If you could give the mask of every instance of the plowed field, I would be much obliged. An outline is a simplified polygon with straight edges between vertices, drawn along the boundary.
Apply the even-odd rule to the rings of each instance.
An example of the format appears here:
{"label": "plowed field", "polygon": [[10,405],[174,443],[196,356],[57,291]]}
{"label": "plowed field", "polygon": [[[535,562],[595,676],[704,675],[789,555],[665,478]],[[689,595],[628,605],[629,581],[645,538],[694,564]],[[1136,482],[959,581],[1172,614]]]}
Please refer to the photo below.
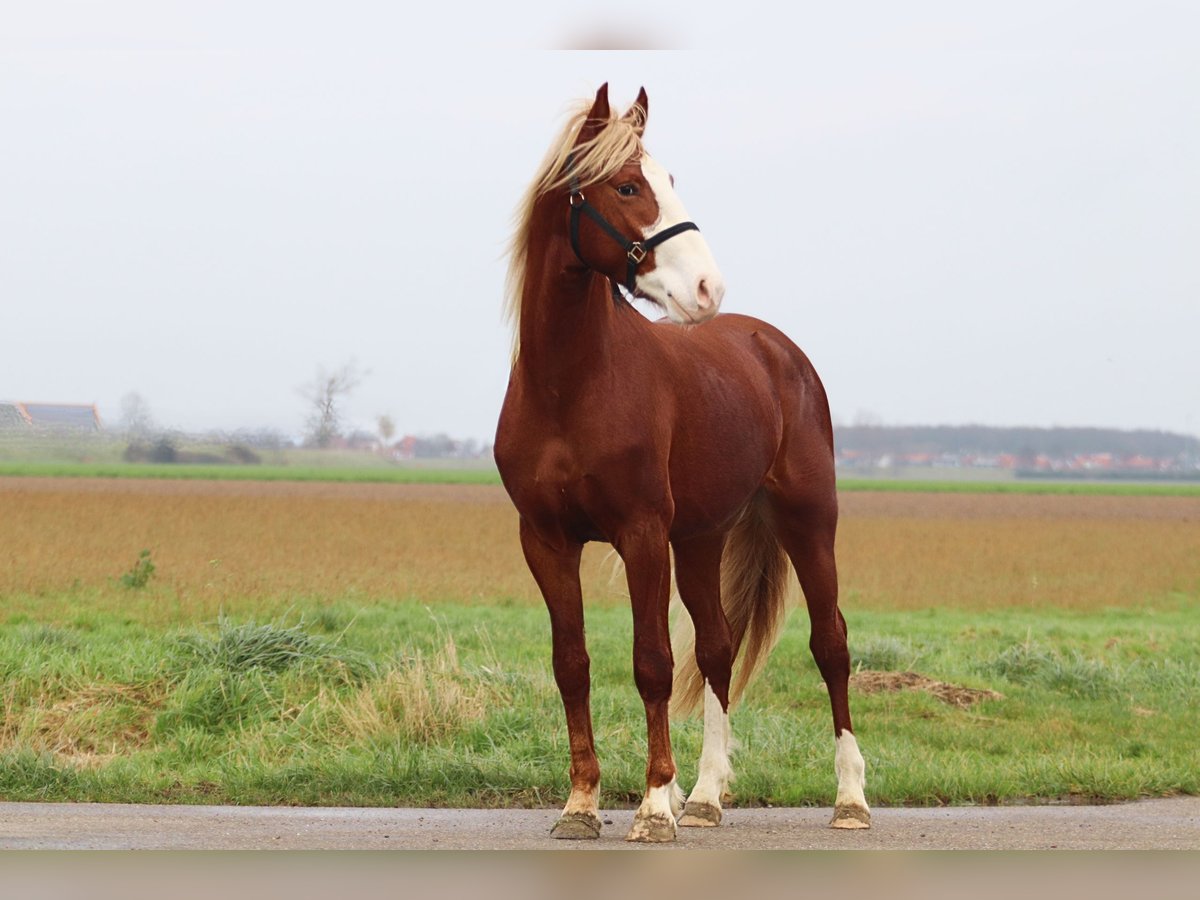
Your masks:
{"label": "plowed field", "polygon": [[[8,597],[10,613],[29,603],[45,614],[63,591],[92,590],[133,601],[116,583],[147,548],[156,567],[149,590],[165,618],[259,608],[268,613],[303,598],[416,599],[425,602],[539,602],[517,542],[517,518],[502,488],[492,486],[0,478],[0,596]],[[1200,498],[852,492],[843,494],[839,549],[843,606],[877,609],[1028,606],[1086,609],[1138,605],[1175,593],[1200,592]],[[589,603],[624,602],[605,560],[608,546],[592,545],[584,559],[584,581]]]}

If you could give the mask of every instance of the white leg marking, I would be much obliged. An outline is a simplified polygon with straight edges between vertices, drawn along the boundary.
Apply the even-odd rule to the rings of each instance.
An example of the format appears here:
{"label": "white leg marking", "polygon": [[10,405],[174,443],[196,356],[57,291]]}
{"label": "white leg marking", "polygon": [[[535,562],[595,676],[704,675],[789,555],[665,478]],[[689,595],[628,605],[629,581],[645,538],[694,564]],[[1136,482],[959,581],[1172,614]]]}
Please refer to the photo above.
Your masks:
{"label": "white leg marking", "polygon": [[697,782],[688,799],[688,807],[680,824],[688,826],[709,826],[718,824],[721,817],[721,803],[733,775],[729,759],[730,728],[728,715],[711,689],[706,682],[704,696],[704,735]]}
{"label": "white leg marking", "polygon": [[852,829],[869,828],[870,813],[865,796],[865,763],[853,734],[844,730],[835,740],[835,771],[838,783],[832,827]]}
{"label": "white leg marking", "polygon": [[563,811],[563,815],[578,813],[598,815],[598,785],[595,791],[585,791],[573,788]]}
{"label": "white leg marking", "polygon": [[676,811],[682,799],[682,792],[673,778],[669,784],[659,787],[649,788],[635,816],[633,825],[625,840],[629,841],[656,842],[671,841],[675,839],[676,827]]}

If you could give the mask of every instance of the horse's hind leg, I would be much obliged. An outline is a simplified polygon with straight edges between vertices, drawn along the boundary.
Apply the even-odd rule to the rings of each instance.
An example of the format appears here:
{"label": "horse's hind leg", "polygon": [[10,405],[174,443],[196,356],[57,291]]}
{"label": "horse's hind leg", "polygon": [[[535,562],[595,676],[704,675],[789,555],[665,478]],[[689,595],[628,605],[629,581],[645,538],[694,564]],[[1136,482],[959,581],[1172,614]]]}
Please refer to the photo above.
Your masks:
{"label": "horse's hind leg", "polygon": [[582,545],[570,543],[558,549],[546,543],[522,520],[520,532],[522,547],[529,567],[544,597],[551,618],[553,649],[553,669],[566,714],[571,758],[570,774],[571,790],[567,803],[551,834],[558,839],[593,839],[599,836],[601,828],[598,807],[600,769],[595,752],[589,699],[590,689],[590,662],[585,643],[582,595],[579,574]]}
{"label": "horse's hind leg", "polygon": [[795,567],[805,598],[811,624],[810,649],[827,687],[831,704],[835,738],[835,770],[838,784],[832,828],[868,828],[871,815],[865,797],[865,765],[852,730],[848,696],[850,665],[845,621],[838,608],[838,588],[834,548],[837,514],[835,498],[832,489],[823,497],[800,500],[775,494],[771,497],[771,521],[776,534]]}
{"label": "horse's hind leg", "polygon": [[729,692],[733,651],[730,629],[721,605],[720,592],[720,568],[724,542],[724,534],[674,542],[676,581],[680,596],[694,624],[696,661],[704,682],[704,734],[697,781],[687,800],[679,825],[699,827],[718,825],[722,818],[722,800],[732,776],[729,758]]}

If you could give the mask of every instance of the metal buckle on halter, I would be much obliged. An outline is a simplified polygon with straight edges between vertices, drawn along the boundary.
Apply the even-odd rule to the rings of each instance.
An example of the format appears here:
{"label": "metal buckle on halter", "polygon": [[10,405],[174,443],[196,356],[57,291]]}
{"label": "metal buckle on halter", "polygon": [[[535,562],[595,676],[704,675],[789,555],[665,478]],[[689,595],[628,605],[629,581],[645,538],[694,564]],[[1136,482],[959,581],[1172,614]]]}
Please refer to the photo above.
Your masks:
{"label": "metal buckle on halter", "polygon": [[582,207],[582,206],[586,201],[582,191],[573,191],[569,196],[569,205],[574,208]]}
{"label": "metal buckle on halter", "polygon": [[648,252],[639,242],[634,242],[627,252],[627,256],[635,265],[641,263],[645,258]]}

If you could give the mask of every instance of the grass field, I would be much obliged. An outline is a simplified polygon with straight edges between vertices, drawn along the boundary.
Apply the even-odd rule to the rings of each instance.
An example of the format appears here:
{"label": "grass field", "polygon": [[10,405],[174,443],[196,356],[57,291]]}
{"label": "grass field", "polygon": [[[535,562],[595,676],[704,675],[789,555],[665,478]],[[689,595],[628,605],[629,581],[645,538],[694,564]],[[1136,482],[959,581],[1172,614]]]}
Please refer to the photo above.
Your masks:
{"label": "grass field", "polygon": [[[561,707],[549,670],[549,628],[516,546],[515,516],[499,488],[485,486],[247,483],[15,478],[0,480],[0,798],[140,801],[395,804],[555,804],[565,794],[567,754]],[[844,495],[839,547],[844,602],[858,674],[852,702],[869,769],[868,797],[875,803],[1002,802],[1067,798],[1111,799],[1200,790],[1200,702],[1200,499],[1157,497],[852,492]],[[809,804],[833,802],[832,747],[827,699],[807,651],[807,621],[796,614],[768,668],[736,715],[736,803]],[[645,725],[631,674],[629,608],[597,548],[585,561],[597,736],[607,804],[632,802],[641,789]],[[676,727],[676,749],[686,783],[693,779],[700,725],[687,720]]]}
{"label": "grass field", "polygon": [[[568,754],[558,695],[548,670],[549,645],[544,613],[536,608],[340,604],[300,611],[276,624],[223,623],[163,630],[143,626],[116,612],[80,612],[72,622],[55,626],[15,616],[0,628],[4,721],[0,739],[0,795],[10,799],[43,799],[380,805],[537,805],[562,802]],[[1110,799],[1200,790],[1194,735],[1200,727],[1196,704],[1180,702],[1200,689],[1200,631],[1187,603],[1097,615],[1019,612],[851,613],[852,648],[861,665],[878,671],[917,670],[934,679],[1002,694],[964,709],[921,691],[854,693],[859,739],[870,763],[869,795],[875,803],[930,804],[1060,798]],[[832,747],[827,699],[806,649],[805,622],[797,616],[760,682],[733,718],[738,739],[736,797],[739,804],[829,804],[832,799]],[[629,615],[609,607],[589,614],[596,730],[607,805],[635,802],[644,778],[644,720],[631,676]],[[676,751],[687,782],[693,777],[702,731],[691,719],[675,728]]]}
{"label": "grass field", "polygon": [[167,464],[110,462],[105,463],[79,462],[0,462],[0,477],[36,477],[244,481],[274,481],[358,483],[500,484],[499,474],[494,467],[449,467],[361,465],[267,465]]}
{"label": "grass field", "polygon": [[[400,465],[390,464],[360,453],[370,464],[346,461],[346,454],[328,457],[322,464],[300,463],[251,465],[221,465],[129,463],[113,460],[99,462],[6,460],[0,457],[0,477],[46,477],[245,481],[342,482],[372,484],[501,484],[495,467],[470,460],[454,467],[431,460]],[[838,489],[849,492],[866,491],[874,492],[1065,495],[1164,496],[1200,497],[1200,482],[1130,482],[1126,481],[975,479],[867,478],[841,477]]]}

